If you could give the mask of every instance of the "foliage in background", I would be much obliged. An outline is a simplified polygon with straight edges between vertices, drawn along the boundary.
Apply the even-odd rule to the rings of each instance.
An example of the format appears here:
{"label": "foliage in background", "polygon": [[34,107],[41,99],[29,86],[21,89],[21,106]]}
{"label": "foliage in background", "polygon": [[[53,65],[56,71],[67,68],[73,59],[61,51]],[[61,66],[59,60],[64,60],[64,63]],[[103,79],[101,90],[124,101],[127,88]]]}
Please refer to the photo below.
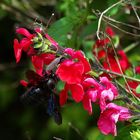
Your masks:
{"label": "foliage in background", "polygon": [[[32,30],[34,21],[36,21],[46,26],[53,12],[55,15],[49,23],[47,31],[59,44],[65,47],[70,47],[76,49],[82,49],[88,58],[93,60],[92,48],[97,38],[96,35],[99,17],[102,12],[116,2],[118,0],[107,0],[103,2],[102,0],[84,0],[86,1],[78,0],[51,0],[53,1],[45,0],[34,0],[30,1],[26,0],[2,0],[0,3],[0,73],[0,116],[1,120],[0,133],[0,139],[9,140],[7,139],[20,140],[39,140],[64,139],[68,140],[72,139],[103,140],[117,140],[121,139],[130,140],[135,134],[136,140],[138,140],[139,126],[134,124],[118,124],[118,137],[109,136],[105,136],[99,132],[96,125],[97,119],[99,116],[99,109],[97,106],[93,106],[94,110],[93,116],[89,116],[87,112],[82,109],[82,105],[69,102],[62,110],[63,122],[62,126],[57,126],[49,116],[40,107],[24,106],[20,101],[20,97],[25,91],[19,84],[19,80],[24,78],[25,72],[27,69],[32,67],[24,55],[21,62],[17,65],[13,54],[13,39],[15,35],[15,29],[18,27],[25,27]],[[134,11],[129,1],[125,0],[126,1],[116,6],[110,10],[103,16],[101,24],[101,31],[104,31],[106,26],[111,25],[119,38],[119,44],[117,37],[115,41],[117,45],[127,53],[129,60],[133,65],[133,67],[140,65],[140,59],[139,54],[140,50],[139,45],[139,28],[134,28],[139,26],[138,20]],[[139,15],[140,3],[138,0],[132,1]],[[125,73],[129,76],[134,76],[130,69]],[[123,25],[127,23],[134,26],[134,27]],[[140,78],[136,74],[134,78]],[[116,21],[122,21],[120,23]],[[137,89],[139,92],[139,87]]]}

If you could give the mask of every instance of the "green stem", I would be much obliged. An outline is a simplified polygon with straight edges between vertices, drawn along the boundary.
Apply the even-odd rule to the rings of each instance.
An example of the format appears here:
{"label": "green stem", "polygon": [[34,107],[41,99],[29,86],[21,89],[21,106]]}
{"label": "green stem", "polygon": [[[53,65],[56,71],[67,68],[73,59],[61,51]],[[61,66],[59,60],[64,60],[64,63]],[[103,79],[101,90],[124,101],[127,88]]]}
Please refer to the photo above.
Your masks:
{"label": "green stem", "polygon": [[133,43],[128,46],[124,49],[122,50],[126,53],[135,48],[136,46],[137,48],[137,46],[140,42],[137,42]]}
{"label": "green stem", "polygon": [[131,77],[121,74],[111,71],[103,69],[100,70],[103,71],[103,72],[113,74],[120,77],[125,77],[125,78],[133,81],[140,82],[140,79],[137,79],[133,77]]}
{"label": "green stem", "polygon": [[100,40],[99,34],[100,32],[101,21],[104,14],[106,13],[111,9],[119,4],[123,2],[123,0],[118,1],[117,3],[115,3],[102,12],[100,16],[98,21],[97,34],[97,38]]}

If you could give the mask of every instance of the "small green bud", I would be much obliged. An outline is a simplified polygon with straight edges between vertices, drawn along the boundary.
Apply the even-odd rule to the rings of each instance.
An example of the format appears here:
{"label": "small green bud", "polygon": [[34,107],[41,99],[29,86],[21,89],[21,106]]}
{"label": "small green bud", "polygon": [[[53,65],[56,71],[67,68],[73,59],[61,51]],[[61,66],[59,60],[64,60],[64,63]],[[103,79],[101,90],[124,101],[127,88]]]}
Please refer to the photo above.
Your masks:
{"label": "small green bud", "polygon": [[42,47],[42,52],[47,52],[48,48],[48,45],[46,44],[45,43]]}
{"label": "small green bud", "polygon": [[41,48],[43,43],[41,42],[36,44],[35,43],[34,48]]}
{"label": "small green bud", "polygon": [[46,45],[51,46],[51,42],[49,40],[45,39],[45,44],[48,44]]}
{"label": "small green bud", "polygon": [[88,73],[93,77],[99,77],[99,74],[94,71],[89,71]]}
{"label": "small green bud", "polygon": [[38,37],[34,37],[33,40],[34,43],[37,43],[38,41]]}
{"label": "small green bud", "polygon": [[131,139],[134,140],[140,140],[140,130],[138,129],[136,130],[134,132],[134,130],[131,132],[130,133]]}

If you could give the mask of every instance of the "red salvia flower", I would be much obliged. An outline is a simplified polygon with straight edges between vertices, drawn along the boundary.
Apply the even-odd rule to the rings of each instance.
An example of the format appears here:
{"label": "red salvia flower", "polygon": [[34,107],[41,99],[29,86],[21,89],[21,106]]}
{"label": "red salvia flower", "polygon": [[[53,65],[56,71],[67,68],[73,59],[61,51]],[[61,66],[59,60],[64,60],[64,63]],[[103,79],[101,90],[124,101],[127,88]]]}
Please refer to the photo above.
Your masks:
{"label": "red salvia flower", "polygon": [[[27,29],[23,28],[18,28],[16,31],[17,33],[22,35],[24,36],[20,41],[20,42],[16,39],[14,39],[14,51],[17,64],[19,62],[21,57],[22,51],[26,52],[29,57],[31,57],[32,62],[35,68],[37,73],[40,75],[42,75],[42,73],[44,65],[48,65],[49,64],[55,59],[55,55],[49,52],[45,53],[39,50],[40,51],[33,49],[39,46],[38,50],[39,49],[43,46],[44,47],[45,45],[47,50],[48,46],[50,46],[52,45],[58,49],[58,43],[51,38],[48,34],[44,34],[41,28],[36,27],[38,28],[35,28],[35,33],[33,34],[30,33]],[[47,44],[43,44],[42,40],[44,39],[46,43]],[[46,49],[45,51],[47,51]]]}
{"label": "red salvia flower", "polygon": [[131,119],[131,115],[128,109],[124,107],[120,106],[117,105],[113,103],[109,103],[106,107],[106,111],[105,109],[100,115],[98,122],[98,127],[103,134],[108,135],[106,134],[111,134],[115,136],[117,135],[116,124],[119,121],[124,121],[129,119],[130,117]]}
{"label": "red salvia flower", "polygon": [[123,72],[129,68],[130,64],[126,55],[123,50],[120,50],[116,53],[118,54],[118,58],[120,66],[119,66],[116,60],[113,52],[111,53],[110,51],[109,55],[108,53],[106,57],[108,58],[104,59],[103,63],[103,67],[106,69],[110,70],[114,72],[121,73],[121,72],[120,68],[121,67],[122,70]]}
{"label": "red salvia flower", "polygon": [[32,37],[33,39],[34,35],[29,33],[28,30],[27,30],[24,28],[18,28],[16,31],[17,33],[22,35],[25,36],[19,43],[17,39],[14,39],[14,50],[17,64],[19,62],[21,57],[22,51],[23,51],[27,52],[30,48],[30,47],[33,42],[32,41]]}
{"label": "red salvia flower", "polygon": [[55,55],[53,54],[43,53],[39,55],[35,55],[31,57],[32,62],[35,68],[37,73],[40,75],[42,75],[42,73],[44,65],[48,65],[49,64],[55,59]]}
{"label": "red salvia flower", "polygon": [[[140,83],[140,82],[132,81],[127,81],[128,84],[133,94],[134,94],[138,97],[140,98],[140,94],[136,93],[136,89],[137,87]],[[127,88],[128,90],[128,86],[126,86]]]}
{"label": "red salvia flower", "polygon": [[107,26],[105,32],[111,37],[113,37],[115,34],[112,28],[108,26],[108,28]]}
{"label": "red salvia flower", "polygon": [[92,106],[91,102],[95,102],[99,103],[101,111],[102,113],[106,108],[106,104],[113,100],[118,96],[118,92],[116,87],[105,77],[101,77],[99,83],[92,78],[87,78],[83,81],[82,86],[83,84],[84,93],[85,91],[84,97],[82,102],[83,102],[84,109],[88,111],[90,115],[91,113],[92,115]]}
{"label": "red salvia flower", "polygon": [[86,78],[83,82],[82,84],[85,92],[84,96],[82,101],[84,109],[88,111],[91,116],[92,113],[92,102],[96,102],[98,99],[98,93],[100,86],[100,84],[92,78]]}
{"label": "red salvia flower", "polygon": [[16,62],[17,64],[20,60],[21,59],[22,47],[19,43],[17,39],[14,39],[14,52],[16,60]]}
{"label": "red salvia flower", "polygon": [[84,92],[83,88],[81,84],[68,84],[66,83],[63,90],[60,92],[60,105],[62,106],[66,103],[68,96],[68,91],[71,91],[72,97],[73,98],[75,102],[80,102],[83,98]]}
{"label": "red salvia flower", "polygon": [[140,74],[140,66],[137,66],[135,69],[136,74]]}
{"label": "red salvia flower", "polygon": [[70,91],[71,91],[72,97],[77,103],[83,99],[84,92],[82,84],[81,84],[84,77],[89,70],[90,72],[90,65],[88,61],[86,59],[81,51],[74,51],[74,50],[70,48],[66,48],[64,52],[71,58],[65,60],[61,63],[56,71],[56,73],[61,80],[65,82],[66,82],[66,84],[64,88],[60,94],[60,104],[63,106],[67,99],[67,92]]}
{"label": "red salvia flower", "polygon": [[106,108],[106,104],[111,101],[115,99],[118,95],[118,93],[117,88],[107,79],[109,78],[104,77],[100,77],[100,82],[102,86],[100,86],[99,95],[99,100],[101,112],[103,112]]}
{"label": "red salvia flower", "polygon": [[75,62],[71,60],[65,60],[65,61],[61,63],[56,72],[56,73],[61,80],[69,84],[73,84],[80,83],[81,81],[82,75],[84,71],[84,67],[82,63],[80,62]]}
{"label": "red salvia flower", "polygon": [[[104,68],[111,71],[118,73],[122,73],[121,72],[120,68],[121,66],[122,71],[124,72],[126,70],[130,67],[130,64],[128,59],[124,51],[122,50],[117,51],[118,58],[120,66],[120,67],[119,67],[119,66],[115,58],[115,54],[113,49],[109,47],[107,47],[110,42],[109,38],[106,37],[106,38],[99,40],[98,39],[93,47],[93,53],[97,58],[98,59],[100,60],[103,65]],[[106,33],[111,37],[113,37],[115,34],[111,28],[109,27],[106,28]]]}

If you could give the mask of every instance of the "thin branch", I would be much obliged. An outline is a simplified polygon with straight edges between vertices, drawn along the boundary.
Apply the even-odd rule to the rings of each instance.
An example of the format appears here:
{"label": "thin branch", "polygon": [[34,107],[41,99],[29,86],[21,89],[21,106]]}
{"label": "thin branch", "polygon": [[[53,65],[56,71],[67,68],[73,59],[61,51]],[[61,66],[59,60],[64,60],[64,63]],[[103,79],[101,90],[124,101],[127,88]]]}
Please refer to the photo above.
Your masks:
{"label": "thin branch", "polygon": [[135,79],[137,78],[130,77],[126,75],[118,73],[108,70],[102,68],[101,71],[102,71],[108,74],[109,73],[115,75],[119,77],[125,77],[126,79],[131,80],[136,82],[140,82],[140,79]]}
{"label": "thin branch", "polygon": [[140,42],[136,42],[134,43],[133,43],[123,49],[124,52],[126,53],[131,50],[138,46],[138,45]]}
{"label": "thin branch", "polygon": [[[130,24],[124,23],[120,21],[118,21],[104,15],[102,16],[102,20],[106,22],[110,25],[119,30],[126,34],[128,34],[132,36],[139,37],[140,37],[140,35],[138,34],[136,34],[132,33],[120,28],[112,23],[110,22],[113,22],[117,24],[121,24],[128,27],[138,30],[140,30],[140,28],[137,27]],[[98,11],[97,13],[95,10],[92,10],[93,12],[96,16],[100,16],[101,18],[101,12]]]}
{"label": "thin branch", "polygon": [[139,30],[140,30],[140,28],[137,27],[130,24],[119,21],[116,20],[110,17],[104,16],[102,17],[108,20],[116,23],[116,24],[120,24],[134,29]]}
{"label": "thin branch", "polygon": [[134,37],[140,37],[140,35],[129,32],[128,32],[123,29],[122,29],[115,25],[111,23],[106,21],[106,20],[103,19],[104,21],[108,23],[108,24],[121,31],[126,34],[130,35]]}
{"label": "thin branch", "polygon": [[101,21],[104,14],[106,13],[111,9],[119,4],[123,2],[123,0],[118,1],[117,3],[115,3],[102,12],[99,18],[98,23],[97,31],[96,35],[97,33],[97,38],[100,40],[99,34],[100,32]]}
{"label": "thin branch", "polygon": [[[8,11],[14,14],[18,13],[17,12],[21,14],[23,16],[33,21],[36,19],[36,21],[39,22],[40,22],[40,19],[37,19],[35,18],[38,17],[38,15],[34,16],[21,10],[14,6],[6,4],[7,3],[1,2],[0,1],[1,6],[3,9]],[[39,15],[39,18],[40,17],[43,24],[46,25],[46,20],[42,17]],[[29,12],[29,11],[28,10],[28,12]]]}
{"label": "thin branch", "polygon": [[132,92],[128,83],[125,76],[124,75],[123,70],[122,72],[122,68],[119,62],[118,56],[116,51],[115,48],[114,44],[109,36],[107,36],[111,42],[112,46],[115,56],[116,57],[114,57],[116,61],[121,73],[124,80],[131,94],[132,94]]}
{"label": "thin branch", "polygon": [[131,1],[131,5],[134,12],[137,18],[139,25],[140,28],[140,19],[138,14],[132,2]]}

